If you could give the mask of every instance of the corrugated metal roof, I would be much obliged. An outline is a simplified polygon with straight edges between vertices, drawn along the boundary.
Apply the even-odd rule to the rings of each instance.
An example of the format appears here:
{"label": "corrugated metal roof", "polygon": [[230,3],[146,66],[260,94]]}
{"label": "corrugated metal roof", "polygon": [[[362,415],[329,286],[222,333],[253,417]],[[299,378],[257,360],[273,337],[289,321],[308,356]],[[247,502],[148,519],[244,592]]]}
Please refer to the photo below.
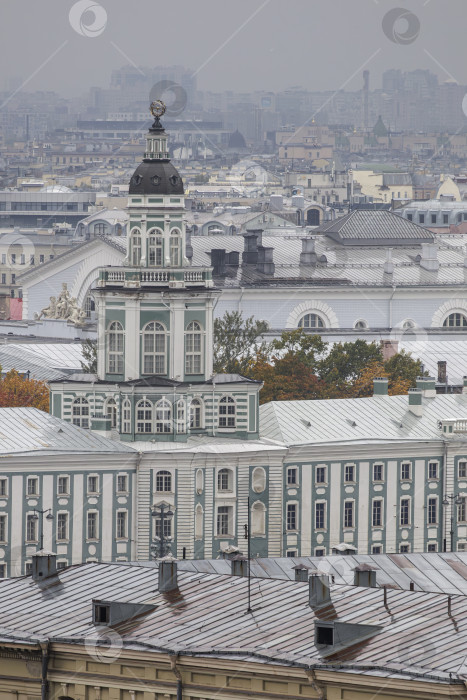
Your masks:
{"label": "corrugated metal roof", "polygon": [[[378,396],[355,399],[281,401],[271,402],[260,407],[260,427],[261,437],[282,441],[285,445],[355,442],[361,441],[368,442],[415,440],[441,441],[442,434],[437,421],[448,418],[467,420],[467,395],[457,394],[450,394],[423,399],[423,414],[420,418],[409,411],[408,396]],[[466,439],[462,435],[457,433],[456,439]]]}
{"label": "corrugated metal roof", "polygon": [[[416,590],[435,593],[467,595],[467,552],[431,553],[360,555],[336,555],[320,557],[268,558],[254,558],[250,560],[251,575],[255,577],[285,579],[294,580],[295,572],[294,567],[301,565],[308,567],[309,572],[318,571],[332,575],[336,585],[352,585],[354,580],[354,569],[360,565],[368,565],[376,570],[376,578],[377,586],[392,585],[408,591],[413,583]],[[214,560],[183,560],[179,562],[180,570],[206,573],[231,574],[231,563],[227,558]]]}
{"label": "corrugated metal roof", "polygon": [[[387,605],[383,605],[383,592],[379,589],[331,586],[332,602],[313,612],[308,603],[308,583],[256,578],[251,580],[252,613],[247,614],[247,578],[185,572],[178,572],[179,590],[168,594],[157,593],[157,572],[152,568],[130,565],[92,563],[61,571],[58,578],[35,583],[31,578],[7,579],[0,583],[0,603],[2,610],[0,640],[10,643],[22,639],[30,643],[46,636],[50,641],[90,644],[100,636],[100,630],[92,624],[92,599],[151,604],[155,608],[114,626],[123,647],[139,651],[169,651],[180,655],[247,659],[254,662],[332,669],[340,673],[348,671],[362,674],[397,677],[417,677],[426,681],[443,680],[461,681],[467,643],[467,597],[453,596],[450,616],[448,612],[446,597],[438,594],[395,590],[387,590]],[[349,623],[380,626],[381,630],[368,638],[334,651],[317,647],[314,642],[315,622],[334,620]]]}
{"label": "corrugated metal roof", "polygon": [[36,409],[24,408],[0,408],[0,456],[5,457],[12,454],[21,454],[25,455],[37,453],[48,454],[92,453],[96,452],[105,453],[125,452],[134,453],[134,449],[124,443],[107,439],[96,434],[89,430],[82,429],[67,422]]}
{"label": "corrugated metal roof", "polygon": [[412,353],[413,358],[417,358],[421,359],[425,369],[432,376],[437,378],[438,374],[438,361],[447,361],[447,375],[449,384],[462,386],[463,382],[463,378],[467,373],[467,340],[442,341],[430,339],[426,341],[402,341],[399,345],[399,350],[405,350]]}
{"label": "corrugated metal roof", "polygon": [[25,346],[0,345],[0,364],[3,373],[14,369],[21,373],[29,372],[29,376],[34,379],[48,381],[64,379],[66,374],[53,368],[43,357],[36,356],[28,351]]}
{"label": "corrugated metal roof", "polygon": [[427,229],[387,210],[373,210],[357,209],[342,217],[320,227],[319,231],[327,234],[336,233],[342,239],[413,239],[417,241],[434,239],[434,235]]}

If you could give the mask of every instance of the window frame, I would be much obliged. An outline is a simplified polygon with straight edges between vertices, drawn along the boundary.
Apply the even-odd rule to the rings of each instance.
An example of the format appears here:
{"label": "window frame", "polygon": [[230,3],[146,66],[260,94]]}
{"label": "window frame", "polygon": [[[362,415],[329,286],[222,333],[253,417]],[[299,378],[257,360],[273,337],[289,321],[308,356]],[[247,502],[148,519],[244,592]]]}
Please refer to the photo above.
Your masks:
{"label": "window frame", "polygon": [[[70,476],[68,475],[59,475],[57,478],[57,496],[70,496]],[[61,490],[61,484],[62,480],[65,480],[66,488],[65,490]]]}
{"label": "window frame", "polygon": [[[343,529],[355,529],[355,499],[344,499],[343,506]],[[351,516],[351,524],[348,524],[348,517],[347,506],[351,506],[350,510]]]}
{"label": "window frame", "polygon": [[90,406],[89,402],[86,397],[78,396],[73,400],[72,405],[72,424],[83,429],[90,429]]}
{"label": "window frame", "polygon": [[56,542],[69,542],[69,513],[66,511],[59,511],[56,516],[56,532],[55,536],[56,538]]}
{"label": "window frame", "polygon": [[[99,541],[99,511],[96,509],[88,509],[86,512],[86,542],[92,542]],[[89,516],[93,516],[93,528],[95,532],[95,535],[90,534],[90,529],[89,527],[91,519]]]}
{"label": "window frame", "polygon": [[[317,530],[323,531],[327,530],[327,501],[323,500],[315,501],[314,525],[314,529]],[[320,526],[318,523],[318,509],[320,512],[320,516],[319,518],[322,523]]]}
{"label": "window frame", "polygon": [[[129,481],[128,474],[126,473],[120,473],[122,474],[117,474],[116,479],[116,493],[121,494],[127,494],[129,493],[128,484],[129,486]],[[120,488],[120,480],[123,479],[125,488]]]}
{"label": "window frame", "polygon": [[[100,494],[100,482],[99,475],[94,473],[90,474],[86,474],[86,494],[89,496],[95,496]],[[90,479],[95,479],[96,481],[96,487],[98,488],[94,489],[96,490],[90,489]]]}
{"label": "window frame", "polygon": [[[141,374],[151,376],[166,376],[168,369],[167,355],[168,339],[168,333],[166,325],[157,319],[146,323],[143,327],[141,332],[142,336],[142,343],[141,347],[142,353],[142,370]],[[151,346],[148,350],[147,346],[147,341]]]}
{"label": "window frame", "polygon": [[[373,528],[383,528],[384,499],[380,497],[372,498],[372,504],[371,520]],[[375,513],[375,507],[377,503],[379,506],[379,513]],[[379,520],[379,522],[375,522],[375,519]]]}
{"label": "window frame", "polygon": [[[116,512],[115,519],[115,536],[117,540],[127,540],[129,535],[128,534],[128,510],[123,508],[119,508]],[[122,522],[123,524],[123,531],[122,528]]]}
{"label": "window frame", "polygon": [[0,476],[0,498],[8,498],[9,494],[9,481],[8,477],[4,476]]}
{"label": "window frame", "polygon": [[[26,482],[26,494],[28,498],[34,498],[40,496],[40,487],[39,476],[32,475],[27,477]],[[30,490],[30,482],[35,482],[35,490],[33,491]]]}
{"label": "window frame", "polygon": [[[294,488],[298,486],[299,484],[298,471],[298,467],[296,466],[289,466],[286,471],[287,487],[290,488]],[[292,481],[291,479],[291,475],[293,474],[294,476]]]}
{"label": "window frame", "polygon": [[[204,429],[204,403],[202,399],[195,397],[190,402],[189,412],[190,426],[190,430],[199,430]],[[193,420],[194,416],[196,417],[197,414],[199,419]]]}
{"label": "window frame", "polygon": [[[412,463],[408,461],[405,461],[400,463],[400,481],[407,482],[411,482],[412,480]],[[408,467],[408,475],[407,477],[403,476],[404,472],[404,467]]]}
{"label": "window frame", "polygon": [[[227,467],[223,467],[217,470],[216,479],[216,488],[218,493],[234,493],[234,479],[233,470]],[[226,486],[222,485],[225,479]]]}
{"label": "window frame", "polygon": [[173,473],[166,469],[160,469],[155,473],[154,490],[155,493],[173,493]]}
{"label": "window frame", "polygon": [[106,357],[106,373],[109,374],[122,375],[124,371],[125,334],[123,324],[117,320],[112,320],[107,324],[106,333],[106,346],[107,350]]}
{"label": "window frame", "polygon": [[[344,483],[348,483],[355,484],[356,482],[356,465],[353,463],[348,463],[344,465]],[[349,474],[353,478],[347,478]],[[350,470],[349,472],[347,471]]]}
{"label": "window frame", "polygon": [[0,516],[0,544],[8,544],[8,514],[1,511]]}
{"label": "window frame", "polygon": [[[303,315],[300,319],[298,323],[298,328],[309,329],[322,329],[326,328],[325,322],[322,316],[318,313],[314,311],[309,311]],[[313,320],[313,324],[309,325],[311,320]]]}
{"label": "window frame", "polygon": [[[462,459],[458,461],[457,467],[457,471],[458,479],[467,479],[467,461],[466,459]],[[463,474],[461,474],[461,464],[463,467]]]}
{"label": "window frame", "polygon": [[[411,498],[408,496],[400,497],[399,506],[399,527],[407,527],[411,526]],[[403,507],[404,508],[404,518],[403,515]],[[406,501],[407,505],[404,505]],[[406,508],[406,514],[405,512]]]}
{"label": "window frame", "polygon": [[135,406],[136,434],[153,434],[153,425],[154,407],[151,401],[147,399],[140,399]]}
{"label": "window frame", "polygon": [[233,506],[223,504],[216,507],[216,537],[233,537],[235,528],[233,521],[234,518],[233,513]]}
{"label": "window frame", "polygon": [[[439,462],[435,461],[429,461],[428,464],[428,473],[427,477],[429,481],[438,481],[439,479]],[[435,466],[435,474],[433,477],[431,474],[431,467]]]}
{"label": "window frame", "polygon": [[[372,466],[372,482],[377,484],[385,482],[384,481],[384,463],[380,462],[374,462]],[[376,478],[375,475],[375,469],[380,467],[381,471],[381,478]]]}
{"label": "window frame", "polygon": [[[327,478],[328,470],[327,465],[316,465],[315,470],[315,484],[327,484],[328,482],[328,476]],[[318,479],[318,474],[321,473],[321,469],[323,474],[324,478],[322,481]]]}
{"label": "window frame", "polygon": [[[193,320],[188,323],[185,329],[185,374],[189,376],[194,375],[202,375],[204,371],[203,357],[204,355],[204,333],[202,324],[198,320]],[[199,367],[197,363],[197,358],[199,361]]]}
{"label": "window frame", "polygon": [[295,501],[290,501],[286,503],[286,529],[287,533],[291,533],[298,532],[299,528],[299,504]]}
{"label": "window frame", "polygon": [[218,403],[218,429],[223,431],[230,430],[235,430],[237,427],[237,404],[235,398],[227,394],[220,397]]}

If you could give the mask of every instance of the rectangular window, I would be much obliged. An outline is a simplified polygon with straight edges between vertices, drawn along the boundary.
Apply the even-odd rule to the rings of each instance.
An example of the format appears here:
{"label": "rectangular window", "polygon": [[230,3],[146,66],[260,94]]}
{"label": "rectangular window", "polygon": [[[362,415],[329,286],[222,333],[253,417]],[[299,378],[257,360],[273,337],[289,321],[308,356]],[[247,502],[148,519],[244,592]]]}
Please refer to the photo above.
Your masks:
{"label": "rectangular window", "polygon": [[297,530],[297,504],[287,504],[287,531],[293,531]]}
{"label": "rectangular window", "polygon": [[2,477],[1,479],[0,477],[0,496],[4,497],[8,495],[8,481],[6,477]]}
{"label": "rectangular window", "polygon": [[401,480],[404,481],[409,481],[411,478],[411,463],[402,463],[401,466]]}
{"label": "rectangular window", "polygon": [[427,508],[428,512],[428,524],[437,524],[437,497],[433,497],[428,499],[428,504]]}
{"label": "rectangular window", "polygon": [[383,465],[381,464],[374,464],[373,467],[373,481],[375,482],[379,482],[383,481]]}
{"label": "rectangular window", "polygon": [[37,515],[33,514],[28,514],[26,524],[26,541],[31,542],[37,542]]}
{"label": "rectangular window", "polygon": [[40,255],[39,258],[40,263],[44,263],[45,259],[45,256],[44,255]]}
{"label": "rectangular window", "polygon": [[30,562],[26,562],[25,565],[25,572],[26,576],[30,576],[32,573],[32,563]]}
{"label": "rectangular window", "polygon": [[12,284],[16,284],[16,274],[12,274],[11,277],[11,282]]}
{"label": "rectangular window", "polygon": [[118,475],[117,478],[117,492],[122,493],[126,493],[128,490],[128,480],[127,475]]}
{"label": "rectangular window", "polygon": [[295,485],[298,483],[297,478],[297,468],[293,467],[287,469],[287,484],[290,485]]}
{"label": "rectangular window", "polygon": [[7,540],[7,516],[4,514],[0,514],[0,542],[5,543]]}
{"label": "rectangular window", "polygon": [[407,219],[410,221],[414,220],[413,219],[413,215],[412,213],[408,213],[407,215]]}
{"label": "rectangular window", "polygon": [[325,529],[326,525],[326,502],[319,502],[315,504],[315,529]]}
{"label": "rectangular window", "polygon": [[12,253],[11,256],[11,264],[14,265],[16,264],[16,254]]}
{"label": "rectangular window", "polygon": [[122,539],[127,537],[127,511],[118,511],[117,513],[116,534],[117,538]]}
{"label": "rectangular window", "polygon": [[230,535],[231,510],[231,506],[219,506],[217,513],[217,535]]}
{"label": "rectangular window", "polygon": [[98,539],[98,512],[91,511],[87,513],[87,540],[93,540]]}
{"label": "rectangular window", "polygon": [[460,497],[460,501],[457,506],[457,522],[462,523],[466,522],[467,518],[467,507],[466,509],[467,502],[467,498],[465,497]]}
{"label": "rectangular window", "polygon": [[403,498],[400,502],[400,525],[410,525],[410,499]]}
{"label": "rectangular window", "polygon": [[382,549],[381,545],[373,545],[372,548],[372,554],[380,554],[382,553]]}
{"label": "rectangular window", "polygon": [[35,263],[35,257],[34,255],[30,255],[30,264],[32,267]]}
{"label": "rectangular window", "polygon": [[38,494],[38,479],[35,477],[29,477],[27,480],[27,495],[37,496]]}
{"label": "rectangular window", "polygon": [[443,214],[443,222],[444,224],[448,224],[449,218],[450,217],[446,214]]}
{"label": "rectangular window", "polygon": [[69,493],[69,477],[67,476],[61,476],[59,477],[58,478],[57,487],[57,491],[58,495],[68,495]]}
{"label": "rectangular window", "polygon": [[373,500],[372,509],[372,523],[373,527],[382,527],[382,513],[383,503],[381,499]]}
{"label": "rectangular window", "polygon": [[8,577],[7,576],[7,569],[6,564],[0,564],[0,579]]}
{"label": "rectangular window", "polygon": [[98,487],[99,489],[98,480],[98,476],[88,476],[87,483],[87,492],[90,493],[98,493]]}
{"label": "rectangular window", "polygon": [[437,550],[437,544],[435,543],[429,543],[427,546],[427,551],[430,552],[436,552]]}
{"label": "rectangular window", "polygon": [[57,541],[64,540],[68,539],[68,513],[59,513],[57,516]]}
{"label": "rectangular window", "polygon": [[419,223],[422,224],[425,222],[425,215],[423,214],[419,214]]}
{"label": "rectangular window", "polygon": [[6,263],[6,254],[2,254],[1,259],[2,264],[5,265]]}
{"label": "rectangular window", "polygon": [[349,528],[354,527],[354,501],[344,501],[344,527]]}
{"label": "rectangular window", "polygon": [[436,214],[432,214],[431,217],[431,222],[432,224],[436,224],[437,220],[437,216]]}
{"label": "rectangular window", "polygon": [[314,555],[317,557],[321,557],[325,556],[326,550],[323,548],[316,548],[314,552]]}
{"label": "rectangular window", "polygon": [[23,265],[25,264],[25,256],[26,255],[22,254],[20,256],[20,264]]}
{"label": "rectangular window", "polygon": [[458,466],[458,478],[460,479],[467,478],[467,461],[459,461]]}
{"label": "rectangular window", "polygon": [[1,282],[2,284],[6,284],[6,274],[2,273],[1,276]]}
{"label": "rectangular window", "polygon": [[409,553],[410,551],[410,545],[406,544],[401,544],[400,547],[400,553]]}
{"label": "rectangular window", "polygon": [[345,468],[345,474],[344,478],[345,482],[354,482],[355,480],[355,466],[353,465],[346,465]]}
{"label": "rectangular window", "polygon": [[295,550],[288,550],[286,554],[287,558],[292,558],[297,556],[297,551]]}
{"label": "rectangular window", "polygon": [[316,467],[316,483],[326,483],[326,467],[324,466],[320,466]]}
{"label": "rectangular window", "polygon": [[436,462],[430,462],[428,466],[428,478],[434,480],[438,479],[438,463]]}

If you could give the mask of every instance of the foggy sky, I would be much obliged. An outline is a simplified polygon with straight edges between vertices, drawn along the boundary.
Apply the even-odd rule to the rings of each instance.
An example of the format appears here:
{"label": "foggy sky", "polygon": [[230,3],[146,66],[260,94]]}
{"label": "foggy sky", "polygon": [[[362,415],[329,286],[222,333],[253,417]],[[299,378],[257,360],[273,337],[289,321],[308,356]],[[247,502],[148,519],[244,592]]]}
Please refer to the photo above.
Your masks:
{"label": "foggy sky", "polygon": [[[465,36],[467,0],[143,0],[100,0],[107,13],[107,23],[102,34],[91,38],[80,35],[71,27],[68,16],[74,0],[0,0],[0,22],[1,90],[8,89],[11,80],[27,81],[24,90],[54,90],[68,97],[81,95],[93,85],[108,87],[112,70],[128,63],[146,66],[181,64],[197,73],[198,89],[224,91],[280,90],[294,85],[313,90],[357,89],[361,87],[361,72],[365,67],[371,71],[371,89],[379,87],[382,72],[389,68],[412,69],[427,68],[438,74],[441,82],[451,78],[462,84],[467,84],[467,50]],[[409,45],[394,44],[384,34],[381,27],[382,17],[394,7],[403,7],[415,13],[420,21],[420,35]]]}

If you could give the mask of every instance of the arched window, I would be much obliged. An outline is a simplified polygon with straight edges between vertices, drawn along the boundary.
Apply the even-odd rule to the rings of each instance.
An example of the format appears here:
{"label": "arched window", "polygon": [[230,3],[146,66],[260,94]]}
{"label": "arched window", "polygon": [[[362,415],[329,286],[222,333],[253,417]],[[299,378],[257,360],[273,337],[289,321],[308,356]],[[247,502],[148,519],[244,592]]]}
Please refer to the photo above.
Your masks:
{"label": "arched window", "polygon": [[415,323],[413,320],[409,319],[405,321],[404,321],[402,325],[403,330],[413,330],[415,327]]}
{"label": "arched window", "polygon": [[218,420],[219,428],[235,428],[236,424],[236,407],[235,400],[229,396],[225,396],[220,399],[219,404],[219,416]]}
{"label": "arched window", "polygon": [[218,491],[229,492],[233,492],[233,473],[231,469],[223,468],[218,471],[217,476],[217,487]]}
{"label": "arched window", "polygon": [[147,400],[140,400],[136,406],[136,433],[153,433],[152,423],[153,413],[153,407],[151,403]]}
{"label": "arched window", "polygon": [[111,419],[111,427],[116,429],[117,425],[117,407],[115,399],[110,398],[106,401],[105,410],[105,415]]}
{"label": "arched window", "polygon": [[168,400],[163,399],[159,401],[156,405],[156,412],[155,421],[156,433],[170,433],[172,430],[171,420],[172,416],[172,407]]}
{"label": "arched window", "polygon": [[324,328],[325,325],[321,317],[317,314],[313,313],[310,313],[303,316],[300,320],[298,326],[305,329],[310,328]]}
{"label": "arched window", "polygon": [[203,492],[204,484],[204,477],[202,469],[198,469],[196,473],[195,482],[196,490],[197,494],[201,494]]}
{"label": "arched window", "polygon": [[162,266],[163,260],[163,240],[162,231],[159,229],[154,229],[150,231],[149,240],[149,266]]}
{"label": "arched window", "polygon": [[170,241],[169,245],[170,257],[170,265],[173,267],[179,267],[180,265],[181,241],[181,237],[179,229],[172,229],[170,233]]}
{"label": "arched window", "polygon": [[202,505],[198,504],[195,509],[195,539],[203,539],[203,523],[204,515]]}
{"label": "arched window", "polygon": [[161,470],[156,473],[156,492],[172,492],[172,476],[170,472],[166,470]]}
{"label": "arched window", "polygon": [[185,401],[181,398],[177,403],[176,407],[177,409],[177,423],[176,427],[177,433],[186,433],[186,410]]}
{"label": "arched window", "polygon": [[88,401],[84,398],[77,398],[73,401],[72,410],[72,424],[87,429],[89,428],[89,406]]}
{"label": "arched window", "polygon": [[147,324],[143,330],[143,374],[166,374],[166,328],[159,322],[154,321]]}
{"label": "arched window", "polygon": [[457,312],[451,314],[447,317],[443,323],[443,327],[448,327],[452,328],[457,327],[467,327],[467,317],[461,313]]}
{"label": "arched window", "polygon": [[107,225],[104,223],[96,223],[94,227],[94,233],[102,235],[107,233]]}
{"label": "arched window", "polygon": [[204,427],[203,414],[203,402],[199,399],[194,398],[191,402],[190,407],[190,429],[200,429]]}
{"label": "arched window", "polygon": [[131,233],[130,240],[130,259],[132,265],[141,265],[141,234],[139,229],[133,229]]}
{"label": "arched window", "polygon": [[87,294],[85,298],[83,307],[86,315],[86,318],[90,318],[93,311],[94,313],[95,310],[95,302],[93,298],[90,294]]}
{"label": "arched window", "polygon": [[124,399],[122,406],[122,433],[131,433],[131,405],[129,399]]}
{"label": "arched window", "polygon": [[124,370],[124,333],[122,324],[117,321],[113,321],[108,326],[107,333],[108,339],[107,346],[108,350],[107,355],[107,372],[113,374],[122,374]]}
{"label": "arched window", "polygon": [[256,467],[252,473],[252,489],[257,493],[261,493],[265,490],[266,486],[266,473],[264,467]]}
{"label": "arched window", "polygon": [[187,326],[185,334],[185,370],[186,374],[199,374],[203,371],[202,364],[202,329],[200,323],[197,321],[192,321]]}
{"label": "arched window", "polygon": [[357,329],[368,329],[368,325],[367,321],[363,320],[359,320],[355,322],[354,328]]}
{"label": "arched window", "polygon": [[258,501],[253,504],[251,511],[251,533],[252,537],[259,536],[264,536],[266,533],[266,508],[264,504]]}

